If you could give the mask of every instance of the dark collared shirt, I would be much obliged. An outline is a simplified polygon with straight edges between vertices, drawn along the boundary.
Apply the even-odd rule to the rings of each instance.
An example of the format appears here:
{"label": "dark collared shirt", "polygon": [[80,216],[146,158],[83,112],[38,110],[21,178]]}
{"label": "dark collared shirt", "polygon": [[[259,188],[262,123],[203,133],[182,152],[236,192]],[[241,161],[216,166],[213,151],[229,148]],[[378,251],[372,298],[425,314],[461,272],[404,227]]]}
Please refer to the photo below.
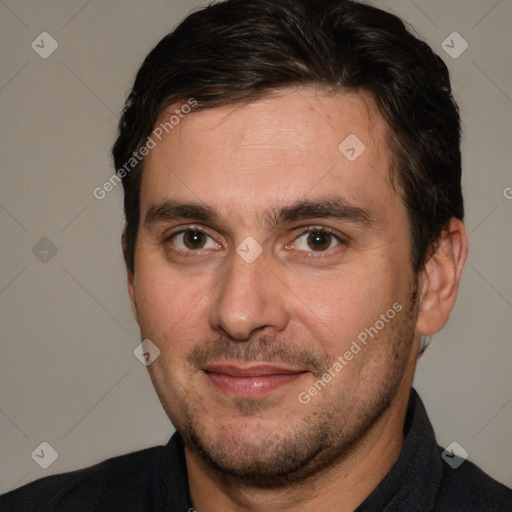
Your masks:
{"label": "dark collared shirt", "polygon": [[[110,459],[91,467],[73,472],[50,476],[33,482],[0,497],[0,512],[188,512],[193,510],[189,495],[184,449],[181,437],[176,432],[166,446],[156,447]],[[385,478],[357,510],[357,512],[427,512],[512,512],[512,490],[495,481],[466,459],[456,470],[441,458],[442,448],[437,445],[432,427],[420,398],[413,388],[404,425],[405,441],[399,458]]]}

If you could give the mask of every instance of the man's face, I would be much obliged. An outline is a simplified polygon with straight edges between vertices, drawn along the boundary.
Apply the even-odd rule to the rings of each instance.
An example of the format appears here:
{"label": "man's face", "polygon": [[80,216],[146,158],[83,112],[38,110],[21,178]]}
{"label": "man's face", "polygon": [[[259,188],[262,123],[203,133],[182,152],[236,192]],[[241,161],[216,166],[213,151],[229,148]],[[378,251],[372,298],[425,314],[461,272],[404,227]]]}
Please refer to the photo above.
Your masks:
{"label": "man's face", "polygon": [[[329,95],[304,87],[243,105],[225,107],[190,113],[152,149],[146,160],[141,189],[141,219],[135,257],[135,272],[129,282],[143,339],[149,338],[162,352],[148,369],[166,412],[188,445],[191,454],[198,453],[211,466],[232,475],[272,483],[279,475],[306,474],[339,458],[387,411],[399,389],[408,386],[415,358],[416,280],[411,267],[411,244],[407,212],[399,195],[388,183],[391,160],[386,140],[387,126],[371,99],[360,94]],[[161,118],[168,120],[175,107]]]}

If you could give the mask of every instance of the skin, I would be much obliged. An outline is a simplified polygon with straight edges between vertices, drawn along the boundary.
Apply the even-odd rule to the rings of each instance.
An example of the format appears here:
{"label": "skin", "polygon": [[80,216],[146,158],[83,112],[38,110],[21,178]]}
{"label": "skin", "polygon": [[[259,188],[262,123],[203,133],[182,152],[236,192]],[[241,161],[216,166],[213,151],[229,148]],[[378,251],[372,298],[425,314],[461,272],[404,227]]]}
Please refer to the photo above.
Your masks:
{"label": "skin", "polygon": [[[360,93],[329,94],[316,88],[286,89],[251,103],[190,113],[147,155],[141,189],[141,220],[135,254],[135,272],[128,272],[129,292],[143,339],[150,339],[162,353],[148,368],[153,384],[170,419],[184,438],[191,497],[197,511],[254,511],[353,510],[372,492],[398,458],[403,441],[403,424],[418,352],[419,336],[436,333],[446,322],[454,302],[468,246],[463,224],[452,218],[421,274],[415,275],[411,266],[411,245],[408,215],[400,194],[388,183],[392,159],[387,143],[388,129],[372,98]],[[268,381],[253,375],[241,381],[210,370],[212,365],[226,363],[242,368],[263,363],[290,371],[282,385],[262,393],[257,390]],[[340,219],[312,213],[281,218],[275,212],[302,200],[327,205],[330,199],[352,206]],[[333,364],[346,353],[359,334],[375,324],[395,303],[402,308],[351,358],[337,373],[332,371]],[[354,134],[366,145],[363,153],[351,162],[337,148],[349,134]],[[199,205],[211,209],[216,216],[204,219],[197,208],[173,217],[169,208],[156,208],[168,201]],[[236,250],[250,236],[263,249],[250,264]],[[300,393],[306,392],[331,368],[331,380],[305,404],[297,400]]]}

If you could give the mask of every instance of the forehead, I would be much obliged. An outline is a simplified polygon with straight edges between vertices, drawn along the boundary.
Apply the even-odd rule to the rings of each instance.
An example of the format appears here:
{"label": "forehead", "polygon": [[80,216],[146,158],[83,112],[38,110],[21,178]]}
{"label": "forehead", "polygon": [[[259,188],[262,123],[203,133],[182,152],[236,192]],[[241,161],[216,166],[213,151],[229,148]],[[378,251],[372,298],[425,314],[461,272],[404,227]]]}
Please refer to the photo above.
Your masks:
{"label": "forehead", "polygon": [[[278,206],[282,203],[328,193],[339,192],[350,201],[370,203],[398,200],[388,181],[391,158],[387,142],[388,127],[371,96],[360,93],[344,93],[332,94],[313,88],[285,90],[250,103],[226,106],[192,112],[182,117],[179,123],[168,129],[146,157],[142,181],[141,208],[144,213],[150,206],[170,198],[213,204],[234,215]],[[179,106],[173,105],[161,117],[157,125],[166,122]]]}

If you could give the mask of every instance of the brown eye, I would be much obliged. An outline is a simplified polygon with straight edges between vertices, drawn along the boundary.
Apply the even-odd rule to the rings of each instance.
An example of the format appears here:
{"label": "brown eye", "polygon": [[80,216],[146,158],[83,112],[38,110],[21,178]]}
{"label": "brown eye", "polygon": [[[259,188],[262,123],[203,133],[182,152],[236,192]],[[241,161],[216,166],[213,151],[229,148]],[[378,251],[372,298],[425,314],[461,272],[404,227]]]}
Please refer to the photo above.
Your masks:
{"label": "brown eye", "polygon": [[317,232],[311,232],[307,238],[307,242],[308,246],[315,251],[323,251],[329,248],[331,244],[332,240],[332,235],[327,232],[315,231]]}
{"label": "brown eye", "polygon": [[187,248],[192,250],[195,249],[199,249],[203,248],[206,244],[207,238],[205,234],[197,231],[187,231],[183,233],[183,243]]}
{"label": "brown eye", "polygon": [[167,244],[179,253],[187,253],[191,254],[197,251],[199,256],[205,251],[211,252],[211,250],[218,250],[222,248],[222,246],[216,242],[213,238],[204,231],[194,228],[185,229],[170,236],[167,240]]}
{"label": "brown eye", "polygon": [[294,249],[304,252],[315,253],[326,252],[331,250],[342,244],[341,237],[325,229],[313,228],[305,231],[294,241],[293,246]]}

